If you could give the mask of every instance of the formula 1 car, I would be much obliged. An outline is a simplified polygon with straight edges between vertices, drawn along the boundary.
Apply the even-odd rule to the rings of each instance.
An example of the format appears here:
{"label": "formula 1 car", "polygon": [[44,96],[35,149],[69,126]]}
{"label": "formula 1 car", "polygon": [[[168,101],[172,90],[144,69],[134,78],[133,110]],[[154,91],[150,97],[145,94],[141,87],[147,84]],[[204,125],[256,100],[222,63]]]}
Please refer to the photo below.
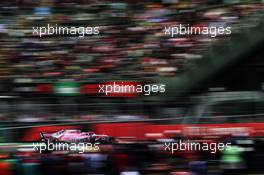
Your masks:
{"label": "formula 1 car", "polygon": [[107,135],[100,135],[96,134],[93,132],[81,132],[81,130],[61,130],[54,133],[50,133],[42,132],[40,133],[41,141],[43,141],[45,142],[49,140],[51,142],[58,142],[75,143],[86,142],[95,143],[108,144],[113,143],[115,142],[115,138]]}

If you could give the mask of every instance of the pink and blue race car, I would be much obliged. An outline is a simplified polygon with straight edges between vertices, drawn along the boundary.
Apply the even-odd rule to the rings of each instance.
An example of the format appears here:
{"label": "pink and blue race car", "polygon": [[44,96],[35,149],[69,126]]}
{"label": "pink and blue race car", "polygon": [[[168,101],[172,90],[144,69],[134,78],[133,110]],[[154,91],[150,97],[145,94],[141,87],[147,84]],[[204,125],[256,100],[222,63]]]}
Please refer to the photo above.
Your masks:
{"label": "pink and blue race car", "polygon": [[96,134],[93,132],[81,132],[81,130],[61,130],[54,133],[41,132],[40,135],[41,141],[47,142],[46,141],[53,142],[57,142],[76,143],[85,142],[96,143],[94,142],[99,143],[106,144],[113,143],[115,142],[115,138],[107,135],[100,135]]}

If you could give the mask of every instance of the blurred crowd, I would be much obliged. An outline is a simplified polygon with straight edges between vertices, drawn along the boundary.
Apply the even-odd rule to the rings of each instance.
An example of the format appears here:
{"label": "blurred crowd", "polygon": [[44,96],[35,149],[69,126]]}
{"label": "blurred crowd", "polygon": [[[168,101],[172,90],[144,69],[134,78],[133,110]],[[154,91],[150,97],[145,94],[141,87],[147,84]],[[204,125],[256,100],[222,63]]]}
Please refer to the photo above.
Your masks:
{"label": "blurred crowd", "polygon": [[[190,35],[170,37],[164,34],[164,27],[180,24],[194,26],[208,26],[213,27],[220,26],[232,28],[232,35],[236,35],[244,30],[258,25],[261,18],[261,12],[263,5],[260,1],[236,4],[227,4],[217,1],[217,5],[208,3],[213,1],[200,0],[186,1],[175,1],[171,0],[157,1],[123,1],[119,2],[107,1],[71,1],[67,0],[31,1],[1,1],[0,14],[0,76],[2,80],[10,80],[16,83],[33,83],[62,81],[93,82],[112,79],[139,80],[147,80],[161,76],[174,76],[190,67],[194,61],[203,57],[203,53],[208,50],[213,43],[225,44],[231,36],[220,36],[213,38],[206,35]],[[46,24],[62,26],[99,26],[101,34],[82,37],[74,36],[55,36],[39,37],[32,34],[32,28],[38,26],[48,26]]]}
{"label": "blurred crowd", "polygon": [[[80,154],[63,152],[54,152],[46,154],[40,154],[23,150],[21,146],[17,148],[16,152],[10,152],[11,146],[4,149],[9,149],[9,153],[2,152],[0,158],[0,173],[7,175],[37,175],[46,174],[67,175],[88,174],[127,175],[138,175],[142,174],[161,175],[242,175],[248,175],[252,173],[259,173],[264,171],[261,165],[264,159],[264,154],[262,148],[264,143],[262,139],[240,138],[232,139],[232,145],[229,150],[222,151],[215,154],[211,154],[207,152],[179,151],[172,153],[164,151],[164,144],[162,140],[156,141],[138,142],[134,142],[111,145],[101,145],[99,151]],[[173,140],[176,143],[178,138]]]}

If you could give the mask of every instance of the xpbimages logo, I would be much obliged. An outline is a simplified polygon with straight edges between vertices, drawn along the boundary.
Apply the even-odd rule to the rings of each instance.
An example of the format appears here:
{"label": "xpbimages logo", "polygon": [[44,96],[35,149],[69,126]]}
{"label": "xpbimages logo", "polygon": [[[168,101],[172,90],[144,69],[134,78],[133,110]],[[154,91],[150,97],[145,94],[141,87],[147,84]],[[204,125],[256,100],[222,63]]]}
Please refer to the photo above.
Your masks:
{"label": "xpbimages logo", "polygon": [[83,27],[84,26],[74,27],[59,26],[56,24],[53,26],[49,24],[46,25],[48,26],[38,26],[31,28],[33,29],[32,33],[35,37],[36,35],[40,37],[44,36],[57,35],[69,35],[74,36],[83,37],[87,35],[97,35],[100,33],[99,28],[98,26],[93,27],[89,26]]}
{"label": "xpbimages logo", "polygon": [[222,35],[228,35],[232,34],[231,26],[191,26],[188,24],[184,25],[182,24],[178,24],[180,25],[170,26],[165,26],[164,31],[165,35],[172,37],[176,37],[180,35],[208,35],[213,38]]}
{"label": "xpbimages logo", "polygon": [[196,142],[188,140],[179,140],[179,142],[166,142],[164,145],[164,150],[169,152],[173,153],[177,151],[202,151],[209,152],[213,154],[217,153],[218,151],[222,151],[225,149],[230,149],[231,145],[231,143],[214,143],[200,142]]}
{"label": "xpbimages logo", "polygon": [[33,146],[34,150],[40,152],[38,153],[42,153],[46,151],[72,151],[80,153],[84,153],[86,151],[96,151],[100,149],[99,147],[99,143],[74,143],[56,142],[51,142],[48,140],[47,142],[43,143],[44,142],[39,142],[33,143]]}
{"label": "xpbimages logo", "polygon": [[112,94],[115,93],[124,93],[143,94],[148,96],[149,95],[152,93],[163,93],[166,91],[165,86],[164,84],[144,84],[124,82],[113,82],[109,83],[101,84],[98,85],[99,89],[98,93],[102,93],[106,95]]}

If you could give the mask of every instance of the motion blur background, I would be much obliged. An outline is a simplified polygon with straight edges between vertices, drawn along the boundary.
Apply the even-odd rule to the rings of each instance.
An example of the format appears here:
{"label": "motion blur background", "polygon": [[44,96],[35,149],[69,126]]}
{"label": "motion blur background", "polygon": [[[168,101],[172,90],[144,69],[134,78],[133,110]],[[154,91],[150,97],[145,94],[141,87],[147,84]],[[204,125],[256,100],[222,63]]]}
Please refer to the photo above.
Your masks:
{"label": "motion blur background", "polygon": [[[144,1],[134,0],[110,1],[104,0],[0,0],[0,127],[0,174],[118,174],[171,174],[220,175],[264,173],[263,165],[264,107],[263,85],[264,79],[263,43],[264,39],[264,2],[260,0],[148,0]],[[119,139],[118,143],[110,145],[102,145],[101,151],[82,154],[76,154],[65,152],[55,152],[44,154],[38,154],[25,148],[27,143],[39,140],[39,131],[52,132],[69,128],[111,135]],[[118,94],[111,96],[103,96],[94,91],[96,84],[115,81],[143,84],[161,83],[166,85],[166,93],[146,95],[139,94]],[[185,151],[172,154],[165,152],[163,142],[168,139],[175,142],[179,139],[212,142],[232,142],[233,150],[212,154],[205,152],[191,152]],[[43,37],[33,36],[32,26],[47,26],[47,24],[62,26],[100,26],[100,34],[82,37],[74,36],[49,36]],[[172,38],[164,34],[164,27],[176,24],[210,27],[231,26],[232,34],[213,38],[206,35],[179,35]]]}

